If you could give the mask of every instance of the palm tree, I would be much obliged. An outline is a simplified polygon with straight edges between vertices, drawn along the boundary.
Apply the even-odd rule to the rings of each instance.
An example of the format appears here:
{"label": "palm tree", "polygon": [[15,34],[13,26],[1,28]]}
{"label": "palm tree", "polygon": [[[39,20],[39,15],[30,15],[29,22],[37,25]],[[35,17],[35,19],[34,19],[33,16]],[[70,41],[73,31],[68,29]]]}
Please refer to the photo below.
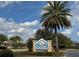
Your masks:
{"label": "palm tree", "polygon": [[45,39],[46,40],[48,40],[49,39],[50,41],[50,32],[45,30],[46,29],[38,29],[35,34],[35,38],[40,39],[41,37]]}
{"label": "palm tree", "polygon": [[44,11],[46,11],[46,12],[42,14],[42,18],[41,23],[42,21],[42,26],[47,30],[51,32],[55,32],[56,40],[56,49],[55,49],[58,53],[59,49],[58,42],[57,35],[58,29],[59,31],[62,27],[62,29],[66,28],[64,29],[72,27],[71,26],[71,24],[67,17],[67,16],[71,16],[70,13],[70,9],[67,7],[68,3],[69,2],[63,1],[64,2],[58,1],[52,1],[54,2],[48,1],[48,3],[49,5],[45,7],[44,6]]}

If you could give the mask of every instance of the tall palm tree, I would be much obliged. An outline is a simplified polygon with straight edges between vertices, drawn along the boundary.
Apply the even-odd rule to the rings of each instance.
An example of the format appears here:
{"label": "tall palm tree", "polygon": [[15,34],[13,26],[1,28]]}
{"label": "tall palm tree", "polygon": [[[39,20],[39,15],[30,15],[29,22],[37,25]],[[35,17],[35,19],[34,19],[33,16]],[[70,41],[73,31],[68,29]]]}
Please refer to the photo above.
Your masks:
{"label": "tall palm tree", "polygon": [[63,2],[59,1],[55,1],[51,2],[53,1],[48,1],[48,3],[49,5],[45,7],[44,6],[44,11],[46,11],[46,12],[42,14],[42,18],[41,23],[42,21],[42,26],[44,26],[46,30],[50,31],[51,32],[55,32],[56,40],[56,49],[55,49],[58,53],[59,49],[57,36],[57,31],[61,29],[62,27],[62,29],[66,28],[64,29],[72,27],[71,26],[71,24],[67,17],[67,16],[71,16],[70,11],[70,9],[68,7],[68,2],[64,1]]}

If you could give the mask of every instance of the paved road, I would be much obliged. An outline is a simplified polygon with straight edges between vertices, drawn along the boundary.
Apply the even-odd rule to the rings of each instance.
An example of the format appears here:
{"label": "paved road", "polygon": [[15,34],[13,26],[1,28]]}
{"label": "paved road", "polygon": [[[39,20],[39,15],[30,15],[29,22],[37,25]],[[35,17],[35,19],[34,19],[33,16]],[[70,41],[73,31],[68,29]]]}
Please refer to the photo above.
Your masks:
{"label": "paved road", "polygon": [[66,50],[65,53],[65,57],[79,57],[79,50]]}

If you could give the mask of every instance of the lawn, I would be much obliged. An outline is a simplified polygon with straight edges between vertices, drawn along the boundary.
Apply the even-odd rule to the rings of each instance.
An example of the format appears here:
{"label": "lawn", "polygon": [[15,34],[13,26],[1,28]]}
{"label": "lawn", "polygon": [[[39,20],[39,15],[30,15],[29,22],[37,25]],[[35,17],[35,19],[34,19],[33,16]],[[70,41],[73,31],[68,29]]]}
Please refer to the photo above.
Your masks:
{"label": "lawn", "polygon": [[58,52],[60,53],[52,52],[28,52],[28,49],[9,49],[13,51],[14,58],[15,57],[39,57],[37,56],[45,57],[43,56],[48,57],[46,56],[51,57],[59,57],[60,55],[60,57],[64,56],[64,52]]}
{"label": "lawn", "polygon": [[28,49],[10,49],[11,51],[16,52],[21,52],[28,51]]}

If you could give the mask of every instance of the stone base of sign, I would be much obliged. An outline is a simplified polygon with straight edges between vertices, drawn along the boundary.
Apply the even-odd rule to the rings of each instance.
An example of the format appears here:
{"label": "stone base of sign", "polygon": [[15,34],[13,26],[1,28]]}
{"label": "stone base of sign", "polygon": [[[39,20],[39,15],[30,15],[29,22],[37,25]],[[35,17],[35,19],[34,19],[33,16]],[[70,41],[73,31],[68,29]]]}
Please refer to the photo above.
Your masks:
{"label": "stone base of sign", "polygon": [[[48,42],[48,48],[47,52],[52,52],[52,41],[51,40],[47,40]],[[38,52],[35,48],[35,44],[36,40],[33,40],[33,52]]]}
{"label": "stone base of sign", "polygon": [[35,45],[35,41],[37,40],[32,40],[33,42],[33,52],[36,52]]}
{"label": "stone base of sign", "polygon": [[52,50],[52,41],[50,40],[48,40],[48,52],[51,52]]}

